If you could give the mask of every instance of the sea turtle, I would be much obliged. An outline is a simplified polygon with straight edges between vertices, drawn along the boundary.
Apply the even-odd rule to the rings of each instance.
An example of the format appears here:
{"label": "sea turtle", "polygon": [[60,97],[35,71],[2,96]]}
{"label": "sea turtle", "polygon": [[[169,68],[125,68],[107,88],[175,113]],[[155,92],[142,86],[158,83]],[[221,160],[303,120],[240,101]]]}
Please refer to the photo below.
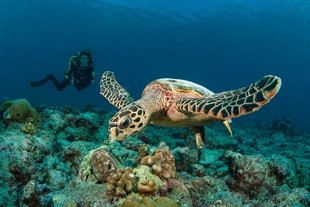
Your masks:
{"label": "sea turtle", "polygon": [[110,142],[117,140],[121,141],[131,135],[138,133],[149,124],[164,126],[192,127],[198,148],[203,148],[204,125],[217,121],[221,121],[232,135],[232,132],[229,124],[232,119],[256,111],[261,107],[269,102],[277,93],[281,86],[281,79],[276,76],[268,75],[248,86],[239,89],[218,93],[214,93],[202,86],[186,80],[167,78],[158,79],[153,81],[146,86],[140,99],[135,101],[127,91],[116,80],[113,72],[107,71],[103,73],[100,84],[100,94],[104,96],[109,102],[120,110],[110,119],[108,128]]}

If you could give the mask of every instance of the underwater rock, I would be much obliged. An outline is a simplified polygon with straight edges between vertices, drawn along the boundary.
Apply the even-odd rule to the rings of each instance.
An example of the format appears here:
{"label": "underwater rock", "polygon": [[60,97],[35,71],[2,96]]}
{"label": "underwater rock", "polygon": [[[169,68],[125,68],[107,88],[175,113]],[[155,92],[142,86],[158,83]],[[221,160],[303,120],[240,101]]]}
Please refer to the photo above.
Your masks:
{"label": "underwater rock", "polygon": [[91,141],[86,138],[88,137],[92,137],[98,132],[101,120],[101,119],[98,114],[97,114],[90,112],[85,112],[77,115],[71,114],[67,114],[65,117],[66,122],[68,123],[67,132],[69,137],[73,137],[70,139],[79,140],[84,140]]}
{"label": "underwater rock", "polygon": [[199,164],[204,165],[209,165],[215,162],[221,158],[223,156],[224,152],[223,150],[213,150],[205,148],[203,148],[201,152],[200,158],[199,160]]}
{"label": "underwater rock", "polygon": [[197,164],[193,164],[192,166],[191,164],[191,168],[190,170],[191,174],[195,176],[202,177],[206,175],[206,170],[204,166]]}
{"label": "underwater rock", "polygon": [[79,170],[78,175],[81,180],[87,182],[97,183],[98,182],[98,178],[95,175],[92,168],[92,155],[94,151],[95,150],[92,150],[85,156],[79,168]]}
{"label": "underwater rock", "polygon": [[[181,173],[183,174],[179,175],[181,176],[182,180],[184,180],[186,188],[190,195],[192,204],[194,206],[209,206],[216,202],[218,200],[222,198],[224,198],[228,200],[233,198],[227,193],[229,193],[229,189],[225,183],[223,179],[218,179],[215,177],[209,176],[207,175],[203,177],[194,177],[188,174]],[[238,203],[242,203],[242,199],[240,202],[236,198],[235,203],[237,205],[232,205],[234,206],[238,206]],[[231,205],[226,205],[229,206]]]}
{"label": "underwater rock", "polygon": [[44,189],[42,193],[45,194],[47,190],[48,191],[52,191],[52,192],[63,189],[68,183],[72,178],[72,174],[75,173],[75,170],[65,163],[62,159],[49,155],[44,160],[39,170],[40,172],[35,176],[37,181],[41,183],[44,183],[45,185]]}
{"label": "underwater rock", "polygon": [[1,151],[0,151],[2,167],[1,169],[5,172],[11,173],[15,176],[16,181],[24,185],[31,179],[31,175],[35,173],[37,169],[36,160],[41,160],[40,156],[46,152],[48,148],[48,145],[41,145],[35,140],[39,138],[35,136],[30,139],[32,140],[26,138],[22,132],[18,130],[12,130],[0,135],[1,145]]}
{"label": "underwater rock", "polygon": [[6,170],[6,169],[2,162],[0,164],[0,168],[2,169],[0,172],[0,206],[4,206],[2,207],[9,206],[18,206],[18,205],[20,198],[20,188],[18,184],[15,179],[14,175]]}
{"label": "underwater rock", "polygon": [[281,192],[273,196],[272,201],[273,202],[270,202],[273,206],[282,207],[292,206],[297,207],[310,206],[310,192],[302,188],[296,188],[288,191],[282,192]]}
{"label": "underwater rock", "polygon": [[81,113],[75,118],[75,123],[74,123],[76,127],[94,127],[98,128],[99,127],[101,118],[100,117],[98,114],[91,112],[87,112]]}
{"label": "underwater rock", "polygon": [[[0,137],[1,147],[0,154],[1,160],[0,165],[2,172],[0,178],[1,188],[0,203],[4,200],[6,206],[19,206],[14,202],[16,201],[15,196],[19,196],[18,200],[26,205],[33,206],[46,206],[41,203],[45,196],[48,197],[45,191],[38,192],[36,187],[38,183],[45,183],[49,186],[45,189],[52,190],[59,190],[61,186],[53,186],[57,181],[54,176],[50,181],[50,172],[61,165],[59,161],[54,163],[56,164],[48,165],[47,161],[49,153],[54,152],[52,140],[51,142],[52,137],[40,133],[32,136],[32,137],[27,136],[18,129],[11,128],[1,132]],[[63,176],[66,177],[62,180],[67,180],[71,173],[70,171],[64,171]],[[6,195],[8,191],[7,197],[2,199],[2,195]],[[66,185],[66,182],[62,185],[62,186]]]}
{"label": "underwater rock", "polygon": [[128,196],[124,202],[122,203],[121,207],[179,207],[178,203],[171,199],[167,197],[158,197],[152,198],[148,197]]}
{"label": "underwater rock", "polygon": [[240,192],[242,192],[252,198],[261,194],[265,195],[266,194],[271,194],[275,193],[276,181],[275,177],[270,176],[271,172],[267,161],[263,160],[263,156],[245,156],[239,153],[236,153],[231,151],[227,151],[225,155],[229,162],[229,169],[231,173],[232,178],[227,181],[228,184],[231,189]]}
{"label": "underwater rock", "polygon": [[108,201],[108,197],[104,196],[107,192],[107,188],[106,185],[92,183],[80,181],[79,179],[74,180],[62,190],[57,192],[53,193],[52,197],[52,201],[51,205],[54,207],[69,207],[73,206],[84,207],[114,207],[116,206]]}
{"label": "underwater rock", "polygon": [[35,180],[30,180],[25,186],[23,189],[22,195],[21,196],[21,200],[25,207],[26,206],[40,206],[39,195],[38,197],[37,190],[37,184]]}
{"label": "underwater rock", "polygon": [[65,115],[64,113],[60,111],[47,108],[46,108],[40,113],[43,121],[42,124],[45,130],[46,129],[52,130],[55,132],[53,133],[58,133],[58,132],[63,130],[68,124],[65,119]]}
{"label": "underwater rock", "polygon": [[0,105],[0,110],[3,114],[3,120],[9,123],[9,122],[14,121],[23,123],[27,121],[28,118],[30,118],[34,121],[32,122],[36,124],[41,120],[38,113],[30,104],[26,99],[17,99],[15,100],[8,100],[4,102]]}
{"label": "underwater rock", "polygon": [[102,144],[102,143],[107,142],[107,143],[109,142],[108,137],[108,130],[106,126],[104,124],[103,126],[99,126],[99,127],[96,134],[95,135],[93,141],[95,141]]}
{"label": "underwater rock", "polygon": [[[118,160],[121,162],[123,166],[128,166],[133,168],[136,166],[136,162],[139,157],[139,153],[136,151],[129,149],[125,148],[121,143],[117,142],[114,142],[109,144],[109,150],[112,155]],[[129,137],[128,139],[130,139]]]}
{"label": "underwater rock", "polygon": [[[67,140],[72,142],[73,141],[79,141],[77,140],[86,141],[91,141],[96,138],[93,136],[98,132],[100,124],[101,119],[98,114],[96,114],[89,112],[75,114],[69,113],[67,114],[60,110],[45,108],[41,113],[42,119],[44,120],[42,124],[45,129],[52,130],[55,134],[64,133]],[[101,136],[100,142],[102,138]]]}
{"label": "underwater rock", "polygon": [[172,151],[174,155],[176,164],[176,169],[179,171],[188,171],[190,170],[190,166],[197,163],[199,158],[198,157],[198,150],[196,149],[191,149],[188,147],[178,147],[172,150]]}
{"label": "underwater rock", "polygon": [[91,133],[92,133],[88,128],[84,127],[66,127],[64,130],[64,131],[67,136],[67,140],[72,142],[75,141],[91,141],[92,137]]}
{"label": "underwater rock", "polygon": [[76,141],[72,142],[62,146],[63,150],[63,156],[66,163],[70,164],[70,167],[74,168],[76,171],[77,172],[79,168],[79,167],[82,162],[84,158],[89,152],[90,151],[98,147],[99,146],[95,144],[90,142],[82,141]]}
{"label": "underwater rock", "polygon": [[160,195],[164,195],[177,202],[180,206],[189,207],[193,206],[193,204],[191,196],[189,190],[182,180],[176,179],[169,179],[164,181],[164,189],[161,189],[159,193]]}
{"label": "underwater rock", "polygon": [[[226,128],[222,126],[223,125],[219,123],[215,123],[211,125],[208,125],[208,127],[205,127],[206,135],[207,135],[206,138],[205,145],[207,149],[230,149],[236,145],[236,139],[230,135]],[[234,134],[235,134],[235,129],[232,129]]]}
{"label": "underwater rock", "polygon": [[299,183],[298,175],[297,175],[295,163],[291,160],[282,156],[276,155],[275,155],[271,157],[271,159],[269,163],[269,167],[271,168],[271,172],[274,174],[277,179],[279,185],[286,184],[291,188],[295,188],[298,187]]}
{"label": "underwater rock", "polygon": [[137,158],[135,164],[140,163],[141,159],[146,156],[148,155],[148,151],[152,150],[151,149],[150,145],[145,143],[138,139],[132,138],[134,137],[128,137],[130,138],[126,139],[122,142],[122,146],[126,148],[128,151],[128,149],[134,151],[138,153],[137,156]]}
{"label": "underwater rock", "polygon": [[178,203],[175,201],[167,197],[158,197],[154,199],[155,202],[158,207],[179,207]]}
{"label": "underwater rock", "polygon": [[293,126],[290,119],[286,118],[282,117],[284,118],[274,120],[272,124],[271,129],[272,130],[276,132],[281,132],[286,135],[291,136],[293,136],[298,135],[297,131]]}
{"label": "underwater rock", "polygon": [[57,189],[57,190],[62,189],[67,185],[68,181],[67,182],[67,177],[65,173],[63,171],[54,169],[50,169],[47,173],[47,177],[46,182],[50,184],[50,188],[54,190]]}

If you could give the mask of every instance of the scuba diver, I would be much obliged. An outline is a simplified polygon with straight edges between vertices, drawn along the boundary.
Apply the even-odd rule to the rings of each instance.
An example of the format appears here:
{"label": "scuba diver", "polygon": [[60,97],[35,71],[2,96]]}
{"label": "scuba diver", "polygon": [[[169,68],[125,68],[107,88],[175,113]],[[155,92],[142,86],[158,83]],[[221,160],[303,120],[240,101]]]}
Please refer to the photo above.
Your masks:
{"label": "scuba diver", "polygon": [[95,77],[95,73],[93,65],[94,61],[92,57],[92,52],[86,49],[81,51],[76,55],[72,56],[69,60],[69,64],[67,70],[65,71],[64,80],[60,81],[52,74],[47,75],[44,79],[37,81],[30,82],[31,87],[36,87],[41,86],[45,84],[50,80],[54,83],[55,86],[58,91],[62,91],[63,89],[71,84],[73,84],[79,91],[91,85],[94,81]]}

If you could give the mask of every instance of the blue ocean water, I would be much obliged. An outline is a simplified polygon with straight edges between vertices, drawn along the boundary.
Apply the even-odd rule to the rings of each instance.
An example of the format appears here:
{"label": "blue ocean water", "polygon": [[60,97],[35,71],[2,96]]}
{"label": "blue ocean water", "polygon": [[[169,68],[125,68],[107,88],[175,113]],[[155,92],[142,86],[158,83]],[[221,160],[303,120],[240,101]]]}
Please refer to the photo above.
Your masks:
{"label": "blue ocean water", "polygon": [[[199,0],[195,1],[185,0],[130,1],[120,0],[14,0],[6,1],[2,0],[0,4],[0,99],[10,99],[25,98],[33,104],[66,105],[82,107],[88,104],[113,109],[99,93],[99,82],[102,73],[107,70],[114,71],[120,83],[131,92],[134,97],[138,98],[147,83],[157,78],[168,77],[186,79],[200,84],[215,92],[219,92],[245,86],[267,74],[279,75],[283,82],[280,92],[271,103],[255,113],[239,119],[242,121],[271,121],[276,118],[287,117],[291,119],[296,127],[309,129],[310,105],[309,91],[310,85],[310,2],[306,0],[215,0]],[[51,83],[39,88],[31,88],[28,82],[42,78],[51,72],[61,79],[67,66],[69,57],[84,48],[89,48],[97,54],[96,67],[96,81],[91,87],[79,92],[73,86],[67,87],[63,92],[58,92]]]}

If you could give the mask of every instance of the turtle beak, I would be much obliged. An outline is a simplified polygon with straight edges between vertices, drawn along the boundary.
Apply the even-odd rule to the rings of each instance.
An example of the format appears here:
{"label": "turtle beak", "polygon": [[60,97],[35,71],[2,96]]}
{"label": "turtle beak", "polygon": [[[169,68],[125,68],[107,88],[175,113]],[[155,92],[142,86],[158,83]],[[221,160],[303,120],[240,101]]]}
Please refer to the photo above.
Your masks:
{"label": "turtle beak", "polygon": [[117,139],[118,133],[118,129],[116,127],[112,127],[109,131],[109,141],[112,142],[116,141]]}

